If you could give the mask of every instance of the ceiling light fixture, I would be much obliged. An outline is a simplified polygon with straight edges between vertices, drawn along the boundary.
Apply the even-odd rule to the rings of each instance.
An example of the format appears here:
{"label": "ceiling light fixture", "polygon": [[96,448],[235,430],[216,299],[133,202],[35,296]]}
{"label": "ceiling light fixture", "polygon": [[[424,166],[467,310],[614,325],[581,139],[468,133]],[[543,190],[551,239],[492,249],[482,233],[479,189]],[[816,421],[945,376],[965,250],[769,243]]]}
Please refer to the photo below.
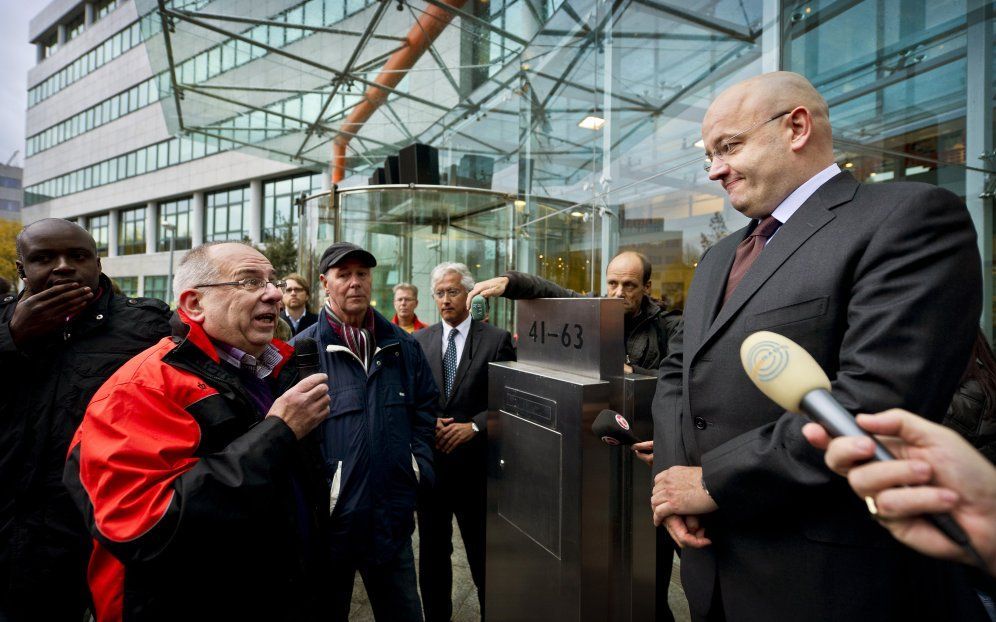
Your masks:
{"label": "ceiling light fixture", "polygon": [[597,131],[602,129],[605,123],[605,119],[592,115],[588,115],[577,125],[582,128]]}

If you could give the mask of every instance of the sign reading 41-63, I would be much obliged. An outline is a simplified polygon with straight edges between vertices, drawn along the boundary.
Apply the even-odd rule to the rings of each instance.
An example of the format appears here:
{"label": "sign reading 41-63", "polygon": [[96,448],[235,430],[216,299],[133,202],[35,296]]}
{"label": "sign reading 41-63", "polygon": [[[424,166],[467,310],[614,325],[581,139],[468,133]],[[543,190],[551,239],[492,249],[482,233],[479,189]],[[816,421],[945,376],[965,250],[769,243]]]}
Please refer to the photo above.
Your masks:
{"label": "sign reading 41-63", "polygon": [[585,298],[558,298],[553,299],[519,300],[517,306],[518,361],[525,363],[533,363],[563,371],[598,378],[604,378],[621,375],[624,363],[623,312],[622,301],[617,299]]}
{"label": "sign reading 41-63", "polygon": [[579,323],[565,323],[558,329],[559,323],[552,323],[549,328],[545,320],[533,320],[528,335],[534,342],[538,341],[544,345],[549,338],[552,343],[557,343],[566,348],[582,349],[584,342],[584,326]]}

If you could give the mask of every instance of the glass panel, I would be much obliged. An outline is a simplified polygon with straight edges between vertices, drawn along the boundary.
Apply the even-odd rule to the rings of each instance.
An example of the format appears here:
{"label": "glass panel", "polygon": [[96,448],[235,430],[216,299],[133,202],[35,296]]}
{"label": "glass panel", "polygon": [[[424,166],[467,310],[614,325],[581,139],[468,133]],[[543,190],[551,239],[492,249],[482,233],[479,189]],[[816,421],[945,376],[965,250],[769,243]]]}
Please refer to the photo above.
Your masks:
{"label": "glass panel", "polygon": [[[168,251],[170,247],[170,238],[175,235],[174,250],[184,250],[192,248],[192,240],[190,230],[190,221],[192,210],[190,197],[159,204],[159,214],[157,244],[157,251]],[[175,230],[162,226],[163,221],[173,226]]]}
{"label": "glass panel", "polygon": [[240,240],[249,238],[249,231],[243,227],[244,216],[249,207],[249,193],[248,188],[241,188],[230,191],[223,191],[206,195],[205,226],[205,241],[226,240]]}

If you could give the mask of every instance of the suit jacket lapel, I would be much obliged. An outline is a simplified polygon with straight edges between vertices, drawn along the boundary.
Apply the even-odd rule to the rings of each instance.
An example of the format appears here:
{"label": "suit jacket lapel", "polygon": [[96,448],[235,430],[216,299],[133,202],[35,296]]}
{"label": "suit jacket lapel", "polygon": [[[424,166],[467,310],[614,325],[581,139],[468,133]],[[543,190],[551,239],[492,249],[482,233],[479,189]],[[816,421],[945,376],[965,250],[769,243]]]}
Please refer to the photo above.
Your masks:
{"label": "suit jacket lapel", "polygon": [[478,322],[472,319],[460,359],[450,395],[447,399],[447,404],[452,396],[455,396],[461,382],[465,375],[470,364],[475,350],[474,346],[475,342],[479,336],[478,333],[483,331],[483,326]]}
{"label": "suit jacket lapel", "polygon": [[[852,199],[859,185],[849,173],[841,173],[827,182],[815,192],[777,232],[745,275],[727,302],[721,309],[704,337],[700,342],[700,347],[704,345],[726,325],[740,309],[792,254],[807,240],[820,229],[835,218],[831,209]],[[724,288],[729,268],[725,272],[712,286]]]}

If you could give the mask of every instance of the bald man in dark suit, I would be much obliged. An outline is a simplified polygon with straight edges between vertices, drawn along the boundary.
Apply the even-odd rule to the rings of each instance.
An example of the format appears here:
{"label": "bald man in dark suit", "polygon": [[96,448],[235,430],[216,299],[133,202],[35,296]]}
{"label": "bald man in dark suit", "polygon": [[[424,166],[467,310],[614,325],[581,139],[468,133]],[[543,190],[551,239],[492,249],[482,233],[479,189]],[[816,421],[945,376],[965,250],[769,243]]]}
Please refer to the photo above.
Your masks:
{"label": "bald man in dark suit", "polygon": [[948,191],[920,183],[861,184],[835,164],[827,103],[801,75],[777,71],[734,85],[716,98],[705,115],[702,131],[712,179],[724,186],[733,207],[753,221],[716,244],[703,255],[688,293],[683,338],[662,365],[654,403],[655,455],[654,517],[682,548],[682,580],[694,620],[801,620],[977,620],[984,614],[964,583],[960,568],[923,557],[895,543],[800,434],[805,418],[781,410],[755,388],[741,368],[739,349],[744,337],[757,330],[770,330],[791,338],[808,350],[831,377],[833,395],[852,412],[874,412],[898,406],[941,420],[968,359],[981,307],[980,261],[973,224],[963,203]]}

